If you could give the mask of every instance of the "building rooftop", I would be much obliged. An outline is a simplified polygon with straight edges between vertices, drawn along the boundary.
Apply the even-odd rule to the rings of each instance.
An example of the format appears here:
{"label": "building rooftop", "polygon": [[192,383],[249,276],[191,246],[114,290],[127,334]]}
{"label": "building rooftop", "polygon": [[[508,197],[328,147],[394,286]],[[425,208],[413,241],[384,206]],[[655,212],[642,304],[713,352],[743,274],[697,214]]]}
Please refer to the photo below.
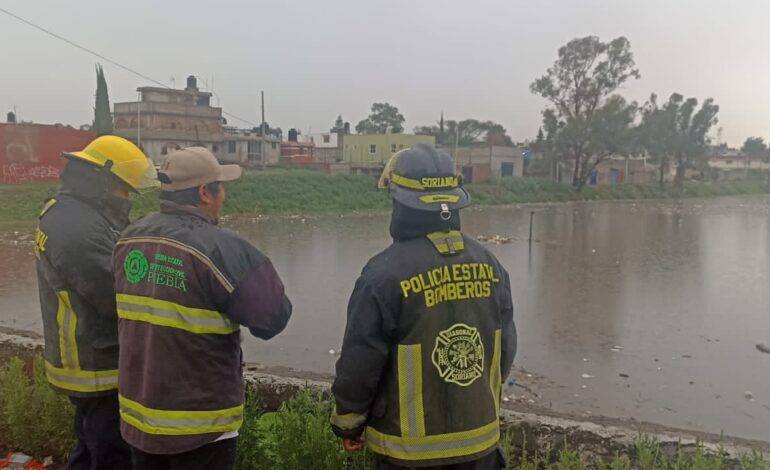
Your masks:
{"label": "building rooftop", "polygon": [[138,87],[137,91],[142,93],[145,92],[153,92],[171,94],[191,94],[201,96],[214,96],[209,92],[204,92],[196,90],[176,89],[157,87],[146,86],[144,87]]}

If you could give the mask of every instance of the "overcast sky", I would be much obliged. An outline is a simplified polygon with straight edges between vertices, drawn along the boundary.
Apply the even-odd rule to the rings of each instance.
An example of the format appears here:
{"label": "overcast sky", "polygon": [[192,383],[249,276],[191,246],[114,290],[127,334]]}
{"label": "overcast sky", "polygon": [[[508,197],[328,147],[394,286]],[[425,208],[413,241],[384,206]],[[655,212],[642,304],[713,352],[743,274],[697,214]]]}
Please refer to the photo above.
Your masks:
{"label": "overcast sky", "polygon": [[[545,102],[529,92],[529,84],[554,62],[558,48],[572,38],[596,34],[605,41],[623,34],[629,38],[642,78],[623,89],[626,98],[643,101],[654,91],[665,98],[674,91],[702,99],[711,96],[719,103],[723,140],[738,147],[748,135],[770,136],[770,0],[753,0],[331,0],[182,2],[177,0],[116,2],[106,1],[0,0],[0,6],[160,81],[183,89],[186,75],[196,74],[211,86],[225,111],[255,122],[259,120],[258,90],[265,90],[267,121],[272,125],[315,132],[327,132],[339,113],[353,125],[366,116],[373,101],[386,101],[398,106],[407,119],[406,130],[437,121],[442,109],[447,119],[474,118],[501,122],[516,141],[535,136]],[[44,123],[84,124],[91,121],[97,59],[0,13],[0,110],[3,114],[17,106],[21,119]],[[112,102],[136,100],[136,88],[149,82],[104,62]],[[230,124],[249,126],[229,118]]]}

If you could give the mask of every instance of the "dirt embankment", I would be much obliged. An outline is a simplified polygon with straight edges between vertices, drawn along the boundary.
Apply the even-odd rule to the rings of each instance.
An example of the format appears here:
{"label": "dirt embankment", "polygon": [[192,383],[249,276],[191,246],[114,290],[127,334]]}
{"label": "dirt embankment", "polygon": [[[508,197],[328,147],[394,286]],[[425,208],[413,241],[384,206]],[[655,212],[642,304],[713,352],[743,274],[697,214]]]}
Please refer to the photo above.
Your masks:
{"label": "dirt embankment", "polygon": [[[770,453],[770,443],[747,440],[667,428],[653,424],[598,417],[587,420],[561,415],[523,403],[507,403],[501,414],[515,449],[525,450],[529,454],[557,453],[567,444],[571,449],[579,451],[584,459],[593,461],[596,457],[610,459],[617,454],[631,456],[635,455],[635,445],[641,434],[657,441],[662,452],[672,459],[678,452],[695,453],[700,443],[709,452],[723,452],[728,458],[727,468],[739,468],[737,458],[755,451]],[[249,386],[257,390],[263,405],[269,409],[276,409],[303,388],[309,387],[326,392],[330,389],[329,376],[303,374],[287,369],[261,369],[247,364],[244,369],[244,376]],[[28,361],[42,351],[42,338],[32,333],[14,331],[0,328],[0,366],[12,357],[20,357]]]}

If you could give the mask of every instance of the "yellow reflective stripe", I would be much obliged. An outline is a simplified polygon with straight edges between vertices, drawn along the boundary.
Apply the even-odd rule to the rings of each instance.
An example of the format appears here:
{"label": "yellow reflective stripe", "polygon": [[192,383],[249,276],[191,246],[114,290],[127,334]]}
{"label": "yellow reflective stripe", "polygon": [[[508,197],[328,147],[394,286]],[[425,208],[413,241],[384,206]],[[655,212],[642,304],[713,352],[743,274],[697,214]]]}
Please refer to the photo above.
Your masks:
{"label": "yellow reflective stripe", "polygon": [[181,329],[195,334],[230,334],[239,330],[239,326],[232,322],[219,312],[183,306],[172,302],[147,297],[124,294],[116,294],[118,317],[127,320],[140,321],[156,325]]}
{"label": "yellow reflective stripe", "polygon": [[160,410],[149,408],[119,394],[120,415],[123,421],[130,425],[147,434],[166,435],[189,435],[219,432],[229,432],[237,430],[241,427],[243,420],[243,405],[219,410],[194,411],[180,410]]}
{"label": "yellow reflective stripe", "polygon": [[39,217],[41,217],[52,207],[58,202],[55,198],[51,198],[46,202],[39,215]]}
{"label": "yellow reflective stripe", "polygon": [[91,371],[60,368],[46,361],[45,363],[47,380],[53,385],[61,389],[79,392],[98,392],[117,389],[118,385],[118,370]]}
{"label": "yellow reflective stripe", "polygon": [[501,354],[501,330],[497,329],[495,332],[493,357],[492,358],[490,374],[490,388],[494,398],[498,416],[500,412],[501,388],[502,382],[500,358]]}
{"label": "yellow reflective stripe", "polygon": [[338,428],[345,430],[352,430],[366,423],[367,418],[367,414],[360,414],[354,413],[338,414],[336,407],[331,417],[331,423]]}
{"label": "yellow reflective stripe", "polygon": [[407,461],[447,458],[466,456],[482,452],[495,445],[499,439],[499,422],[496,420],[491,423],[476,429],[460,432],[418,437],[403,437],[384,434],[368,426],[366,432],[366,442],[368,447],[376,453]]}
{"label": "yellow reflective stripe", "polygon": [[425,424],[422,385],[422,365],[421,344],[414,345],[398,345],[398,374],[401,435],[413,437],[425,436]]}
{"label": "yellow reflective stripe", "polygon": [[77,317],[72,306],[68,292],[64,291],[57,292],[58,302],[57,319],[59,339],[59,345],[61,361],[64,368],[80,369],[78,349],[76,338]]}
{"label": "yellow reflective stripe", "polygon": [[419,190],[423,190],[424,186],[419,181],[401,176],[394,173],[391,176],[391,181],[399,186],[401,186],[410,189]]}
{"label": "yellow reflective stripe", "polygon": [[105,155],[93,149],[86,149],[82,151],[82,152],[92,157],[98,161],[103,165],[106,164],[107,161],[112,160]]}
{"label": "yellow reflective stripe", "polygon": [[128,238],[120,240],[116,245],[126,245],[134,243],[152,243],[166,245],[187,252],[195,257],[209,268],[229,294],[235,290],[233,286],[216,266],[207,256],[192,246],[186,245],[173,240],[161,237],[136,237],[134,238]]}
{"label": "yellow reflective stripe", "polygon": [[428,234],[427,237],[433,244],[440,254],[453,253],[464,250],[464,240],[460,231],[450,231],[448,232],[436,232]]}
{"label": "yellow reflective stripe", "polygon": [[419,197],[420,201],[427,204],[436,203],[455,203],[459,201],[460,197],[456,195],[442,194],[433,194]]}

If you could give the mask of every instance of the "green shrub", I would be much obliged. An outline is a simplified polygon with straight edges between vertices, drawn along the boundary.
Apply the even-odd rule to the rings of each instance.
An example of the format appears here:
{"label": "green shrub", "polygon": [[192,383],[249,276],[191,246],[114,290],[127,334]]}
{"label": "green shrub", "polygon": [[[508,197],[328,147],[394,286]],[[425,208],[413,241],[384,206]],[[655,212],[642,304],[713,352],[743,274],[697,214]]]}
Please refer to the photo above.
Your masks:
{"label": "green shrub", "polygon": [[337,470],[341,469],[368,470],[371,466],[370,455],[365,451],[348,454],[342,447],[342,441],[332,433],[329,422],[332,411],[332,402],[320,393],[307,389],[283,404],[277,412],[260,414],[257,408],[258,402],[251,393],[247,399],[247,412],[239,446],[237,464],[239,470],[246,470],[268,468],[295,470],[310,468],[321,470]]}
{"label": "green shrub", "polygon": [[22,360],[14,357],[0,369],[0,442],[5,447],[40,457],[51,456],[62,462],[74,443],[73,426],[73,408],[66,397],[56,392],[49,386],[45,375],[43,358],[38,357],[32,363],[29,371]]}

